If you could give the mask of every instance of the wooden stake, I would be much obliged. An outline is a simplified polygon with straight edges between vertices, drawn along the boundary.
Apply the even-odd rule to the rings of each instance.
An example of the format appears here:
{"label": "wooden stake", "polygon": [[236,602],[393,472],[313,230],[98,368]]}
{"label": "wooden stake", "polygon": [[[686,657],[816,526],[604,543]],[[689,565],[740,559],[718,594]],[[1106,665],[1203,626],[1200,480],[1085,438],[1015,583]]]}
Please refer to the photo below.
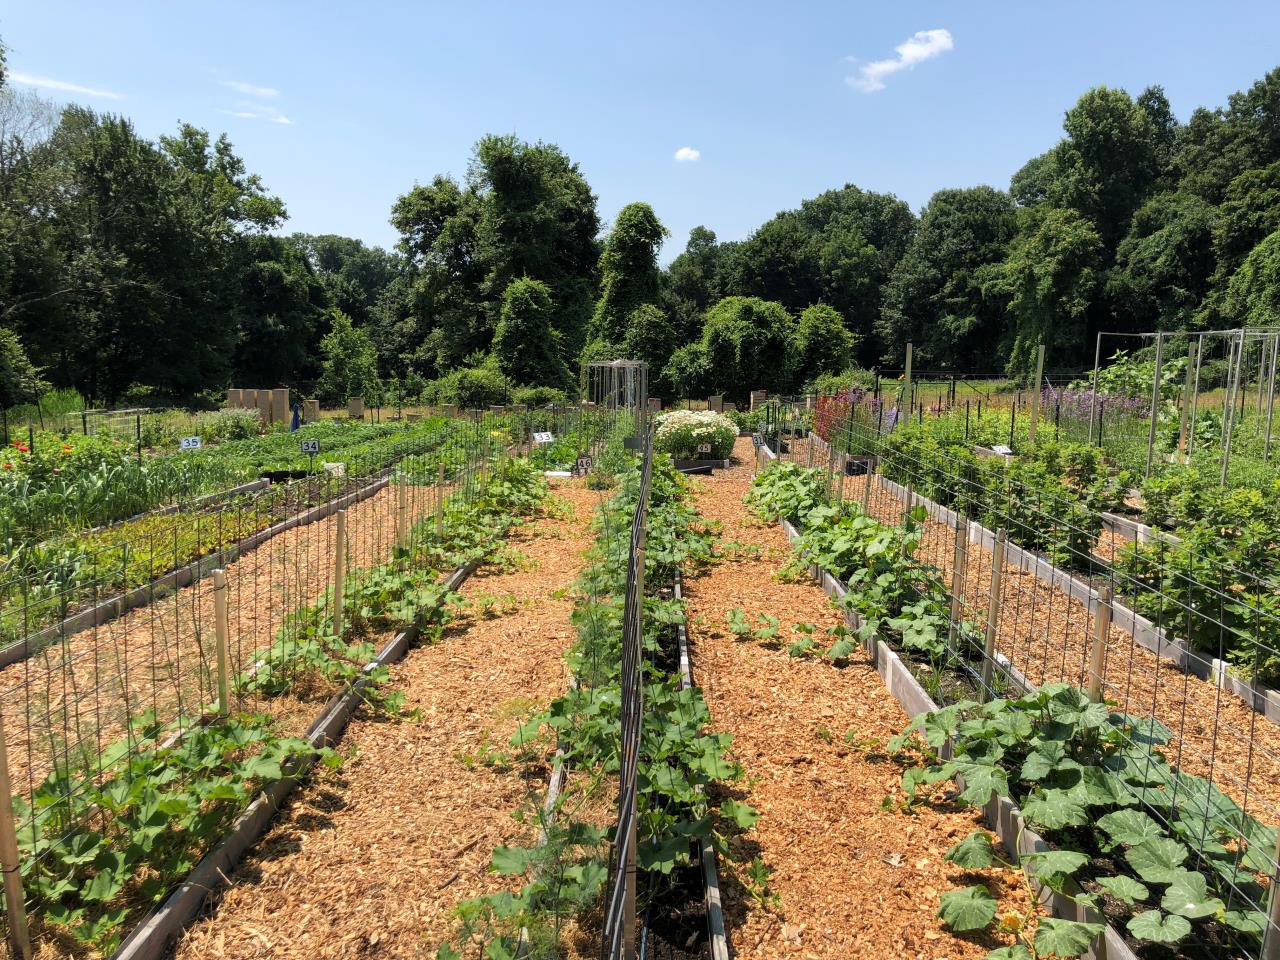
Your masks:
{"label": "wooden stake", "polygon": [[12,804],[12,791],[8,767],[6,739],[2,714],[0,714],[0,868],[3,872],[4,893],[9,932],[10,947],[14,955],[24,960],[30,960],[32,953],[18,853],[15,819]]}
{"label": "wooden stake", "polygon": [[1106,651],[1113,612],[1114,586],[1109,583],[1103,587],[1095,612],[1090,663],[1089,684],[1088,688],[1090,701],[1096,703],[1101,702],[1102,698]]}
{"label": "wooden stake", "polygon": [[341,639],[343,632],[343,592],[345,577],[345,542],[346,510],[338,510],[336,517],[333,581],[333,611],[332,615],[333,635]]}
{"label": "wooden stake", "polygon": [[1037,361],[1034,392],[1032,393],[1029,429],[1029,444],[1030,448],[1035,448],[1040,406],[1040,401],[1042,388],[1045,353],[1045,347],[1042,342],[1037,348]]}
{"label": "wooden stake", "polygon": [[445,471],[445,466],[442,461],[438,467],[438,477],[436,511],[436,532],[438,540],[443,540],[444,532],[444,513],[443,509],[444,501]]}
{"label": "wooden stake", "polygon": [[963,609],[963,595],[965,587],[967,564],[967,543],[968,537],[967,522],[957,510],[954,534],[955,538],[953,561],[953,571],[951,587],[951,606],[948,636],[948,649],[954,653],[956,648],[956,638]]}
{"label": "wooden stake", "polygon": [[1268,925],[1264,933],[1264,939],[1261,960],[1280,960],[1280,838],[1278,836],[1275,853],[1277,867],[1271,879],[1269,896]]}
{"label": "wooden stake", "polygon": [[230,698],[228,667],[229,625],[227,587],[225,570],[216,568],[213,572],[214,590],[217,681],[218,704],[217,713],[219,717],[229,716]]}
{"label": "wooden stake", "polygon": [[1005,539],[1005,529],[998,530],[993,550],[991,584],[982,669],[982,683],[979,696],[981,702],[986,702],[990,697],[990,690],[992,683],[995,651],[1001,601],[1001,585],[1003,570]]}
{"label": "wooden stake", "polygon": [[408,505],[406,476],[401,474],[398,486],[398,507],[396,527],[397,531],[397,544],[404,547],[408,538]]}

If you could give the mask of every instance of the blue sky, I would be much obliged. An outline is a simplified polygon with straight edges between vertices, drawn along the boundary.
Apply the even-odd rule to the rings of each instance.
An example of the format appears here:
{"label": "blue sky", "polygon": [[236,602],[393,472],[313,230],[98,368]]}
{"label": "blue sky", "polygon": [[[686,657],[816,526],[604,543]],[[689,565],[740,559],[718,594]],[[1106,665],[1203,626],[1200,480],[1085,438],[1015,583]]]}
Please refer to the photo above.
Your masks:
{"label": "blue sky", "polygon": [[[129,115],[149,138],[173,129],[179,119],[228,134],[247,163],[289,206],[289,230],[344,234],[389,247],[397,238],[386,217],[396,196],[441,172],[463,177],[473,142],[489,131],[558,143],[580,166],[596,192],[606,222],[628,201],[649,201],[674,235],[663,251],[664,262],[682,250],[690,227],[705,223],[723,239],[741,239],[775,212],[843,183],[895,193],[918,210],[937,188],[988,183],[1005,188],[1014,170],[1059,139],[1063,113],[1087,87],[1103,83],[1137,92],[1150,83],[1162,83],[1181,119],[1199,105],[1215,106],[1280,63],[1280,2],[1253,2],[845,3],[485,3],[111,2],[32,0],[0,7],[0,29],[15,80],[41,84],[42,93]],[[696,159],[675,159],[682,147],[698,152]]]}

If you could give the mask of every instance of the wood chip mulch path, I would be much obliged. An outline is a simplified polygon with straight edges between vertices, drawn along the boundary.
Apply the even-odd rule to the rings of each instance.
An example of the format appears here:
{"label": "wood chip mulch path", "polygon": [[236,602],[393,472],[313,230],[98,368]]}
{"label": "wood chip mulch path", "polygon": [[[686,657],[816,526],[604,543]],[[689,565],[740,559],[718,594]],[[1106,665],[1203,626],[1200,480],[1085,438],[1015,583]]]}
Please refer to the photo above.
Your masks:
{"label": "wood chip mulch path", "polygon": [[[734,638],[725,628],[727,613],[737,606],[753,623],[762,612],[782,620],[784,643],[794,623],[816,623],[821,632],[841,619],[816,584],[779,582],[774,576],[791,552],[779,525],[754,522],[741,500],[751,483],[751,441],[738,440],[736,466],[702,481],[696,503],[705,518],[719,521],[730,556],[705,573],[687,580],[694,675],[709,703],[714,729],[733,734],[732,754],[745,767],[746,779],[734,791],[761,813],[757,824],[730,844],[743,865],[758,855],[773,872],[769,886],[781,898],[777,906],[760,906],[735,877],[732,865],[721,867],[730,944],[737,958],[803,957],[808,958],[890,957],[935,960],[979,957],[1010,939],[980,934],[958,937],[945,930],[936,916],[940,893],[983,881],[1000,901],[1000,913],[1025,913],[1029,902],[1019,874],[1004,870],[964,871],[942,859],[947,850],[982,824],[978,813],[919,807],[913,815],[881,808],[885,796],[900,799],[900,769],[875,750],[909,722],[865,657],[857,656],[845,668]],[[734,541],[760,551],[734,549]]]}
{"label": "wood chip mulch path", "polygon": [[392,686],[407,693],[406,709],[419,709],[422,719],[391,723],[357,718],[338,747],[351,758],[338,773],[301,788],[254,854],[237,869],[215,908],[189,929],[175,952],[179,960],[276,957],[299,958],[425,958],[455,932],[450,911],[464,899],[510,887],[507,879],[487,871],[494,846],[535,842],[534,825],[521,825],[511,814],[544,794],[548,769],[490,766],[481,759],[486,749],[502,749],[525,716],[564,690],[569,680],[561,655],[571,642],[571,587],[591,540],[589,521],[602,495],[569,481],[555,481],[555,493],[570,504],[563,516],[544,517],[518,530],[510,541],[527,559],[520,569],[473,576],[461,591],[476,600],[498,599],[491,616],[471,619],[434,645],[417,648],[392,669]]}

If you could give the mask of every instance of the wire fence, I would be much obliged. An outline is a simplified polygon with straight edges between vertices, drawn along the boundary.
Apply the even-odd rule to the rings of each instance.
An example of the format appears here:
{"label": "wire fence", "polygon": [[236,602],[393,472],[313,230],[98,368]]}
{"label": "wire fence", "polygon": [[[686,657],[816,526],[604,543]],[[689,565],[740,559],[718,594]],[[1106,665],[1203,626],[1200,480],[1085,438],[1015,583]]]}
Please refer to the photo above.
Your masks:
{"label": "wire fence", "polygon": [[643,686],[645,625],[644,618],[646,529],[653,464],[651,437],[645,433],[637,503],[630,527],[622,621],[621,670],[619,690],[620,708],[619,782],[616,826],[609,867],[611,881],[607,889],[602,925],[601,960],[619,960],[636,954],[637,919],[638,775],[644,712]]}
{"label": "wire fence", "polygon": [[[536,427],[582,421],[582,449],[597,450],[607,421],[582,410],[459,412],[454,419],[379,456],[335,474],[317,473],[159,518],[163,523],[141,535],[133,531],[81,560],[74,574],[27,573],[0,582],[5,645],[0,652],[0,715],[4,751],[0,795],[12,804],[13,850],[3,858],[9,902],[6,935],[16,945],[28,928],[39,941],[108,950],[128,917],[160,896],[192,867],[192,838],[221,827],[253,773],[275,776],[283,756],[262,755],[269,737],[300,737],[329,698],[369,678],[366,667],[384,640],[445,598],[435,581],[454,562],[492,550],[494,531],[465,522],[502,493],[504,463],[530,450]],[[188,840],[173,843],[175,817]]]}
{"label": "wire fence", "polygon": [[[823,472],[832,497],[892,527],[920,527],[915,557],[940,601],[934,610],[948,639],[943,656],[917,657],[918,675],[937,703],[1018,695],[1055,681],[1086,688],[1113,711],[1130,717],[1131,756],[1162,754],[1173,773],[1167,783],[1157,777],[1137,792],[1140,804],[1191,846],[1229,911],[1245,911],[1265,927],[1269,898],[1279,882],[1276,830],[1280,814],[1280,697],[1255,680],[1280,661],[1280,627],[1272,582],[1254,572],[1233,568],[1185,543],[1176,555],[1158,538],[1141,565],[1115,562],[1130,546],[1124,530],[1113,526],[1065,487],[1024,482],[1004,457],[952,456],[943,442],[899,442],[901,421],[871,396],[834,404],[819,402],[814,416],[799,402],[780,403],[768,436],[782,457]],[[1260,956],[1261,937],[1241,935],[1219,956]],[[906,518],[912,507],[923,508],[922,520]]]}

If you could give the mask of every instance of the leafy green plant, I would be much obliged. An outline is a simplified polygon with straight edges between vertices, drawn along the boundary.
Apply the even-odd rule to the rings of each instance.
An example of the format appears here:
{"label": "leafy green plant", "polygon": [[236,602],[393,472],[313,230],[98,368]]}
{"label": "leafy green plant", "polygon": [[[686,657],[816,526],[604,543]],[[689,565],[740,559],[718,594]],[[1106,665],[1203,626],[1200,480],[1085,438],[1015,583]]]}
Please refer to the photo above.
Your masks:
{"label": "leafy green plant", "polygon": [[130,738],[111,745],[91,771],[53,771],[33,792],[30,805],[22,796],[13,799],[21,828],[19,834],[24,886],[38,918],[65,930],[78,941],[108,954],[117,946],[128,919],[166,895],[173,884],[186,875],[257,792],[286,776],[296,758],[315,755],[332,767],[341,762],[333,750],[316,750],[304,740],[274,735],[266,716],[244,715],[207,725],[161,726],[149,715],[134,719]]}
{"label": "leafy green plant", "polygon": [[[1235,901],[1263,902],[1262,876],[1270,867],[1276,832],[1249,816],[1208,781],[1183,773],[1168,763],[1161,749],[1173,736],[1156,721],[1111,712],[1105,704],[1091,702],[1083,690],[1064,684],[1050,684],[1018,700],[996,699],[984,705],[965,700],[916,718],[888,749],[906,764],[914,752],[924,764],[906,766],[902,789],[913,802],[919,790],[959,777],[964,782],[958,801],[981,808],[994,796],[1011,798],[1050,844],[1050,850],[1024,857],[1021,865],[1029,877],[1083,904],[1101,909],[1103,894],[1126,909],[1114,918],[1124,922],[1134,938],[1174,944],[1201,926],[1212,926],[1211,939],[1236,944],[1242,952],[1256,952],[1263,919],[1255,910],[1225,910],[1229,890]],[[1042,918],[1025,956],[1077,955],[1102,928],[1096,925]],[[958,843],[946,857],[962,867],[979,868],[998,861],[989,837],[979,832]],[[952,917],[962,930],[984,927],[981,895],[952,898]],[[938,753],[949,746],[948,759]]]}

